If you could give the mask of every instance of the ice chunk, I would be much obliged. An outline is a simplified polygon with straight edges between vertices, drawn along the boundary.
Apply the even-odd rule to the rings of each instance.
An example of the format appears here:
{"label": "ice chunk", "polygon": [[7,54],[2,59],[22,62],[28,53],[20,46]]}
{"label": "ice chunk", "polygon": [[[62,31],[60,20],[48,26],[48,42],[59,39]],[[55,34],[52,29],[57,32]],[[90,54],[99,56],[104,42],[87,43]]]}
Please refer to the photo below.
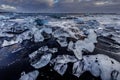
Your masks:
{"label": "ice chunk", "polygon": [[17,38],[15,40],[21,43],[23,40],[30,39],[34,36],[33,35],[30,31],[26,31],[28,32],[25,32],[15,37]]}
{"label": "ice chunk", "polygon": [[61,75],[62,75],[66,72],[67,68],[67,64],[56,63],[54,67],[55,72],[56,71]]}
{"label": "ice chunk", "polygon": [[[40,29],[35,27],[32,28],[31,31],[34,36],[35,40],[35,42],[39,42],[44,40],[47,36],[47,38],[51,37],[48,35],[52,33],[52,28],[51,27],[47,27],[43,26],[45,27],[40,27]],[[44,31],[45,35],[42,34]]]}
{"label": "ice chunk", "polygon": [[[102,80],[109,80],[113,79],[114,80],[114,79],[119,80],[120,79],[119,75],[120,77],[120,63],[113,59],[108,57],[108,56],[100,54],[97,55],[83,56],[83,58],[82,62],[78,62],[74,63],[73,70],[73,74],[79,77],[81,74],[82,73],[86,71],[90,71],[92,74],[93,75],[97,77],[100,76]],[[82,64],[82,69],[81,67]]]}
{"label": "ice chunk", "polygon": [[55,58],[56,59],[51,60],[51,64],[55,64],[54,69],[55,70],[61,75],[63,75],[65,72],[67,68],[67,63],[71,62],[72,63],[77,61],[77,60],[74,56],[66,55],[60,55]]}
{"label": "ice chunk", "polygon": [[82,47],[80,46],[83,46],[77,43],[79,42],[74,43],[71,41],[68,46],[68,49],[73,51],[75,56],[79,59],[81,60],[82,58]]}
{"label": "ice chunk", "polygon": [[73,75],[78,76],[76,77],[80,77],[80,75],[84,72],[83,68],[84,66],[82,62],[83,61],[78,61],[74,63],[73,68]]}
{"label": "ice chunk", "polygon": [[52,56],[51,52],[52,53],[53,53],[57,52],[57,48],[48,48],[48,46],[44,46],[40,48],[36,51],[30,54],[29,55],[30,61],[32,66],[36,68],[40,68],[46,66],[49,62]]}
{"label": "ice chunk", "polygon": [[40,60],[35,63],[31,63],[31,67],[32,66],[37,69],[41,68],[45,66],[50,62],[52,55],[53,54],[45,54],[39,59]]}
{"label": "ice chunk", "polygon": [[68,45],[67,41],[65,37],[59,37],[57,41],[61,46],[62,47],[66,47]]}
{"label": "ice chunk", "polygon": [[71,62],[72,63],[77,61],[77,60],[74,56],[66,55],[60,55],[58,56],[50,62],[55,63],[62,63],[62,64]]}
{"label": "ice chunk", "polygon": [[[112,74],[111,73],[115,70],[119,72],[120,74],[120,63],[115,60],[108,57],[104,55],[97,55],[99,66],[99,68],[101,72],[100,77],[101,75],[102,80],[109,80],[113,78],[114,77],[110,75]],[[117,80],[118,75],[120,75],[119,73],[117,76],[114,76]],[[91,58],[92,58],[92,57],[91,56]],[[118,80],[119,80],[119,79],[118,78]]]}
{"label": "ice chunk", "polygon": [[35,42],[39,42],[44,40],[44,38],[41,33],[41,31],[37,30],[37,32],[36,30],[34,34]]}
{"label": "ice chunk", "polygon": [[88,40],[93,43],[97,43],[97,35],[93,29],[89,29],[91,30],[88,30],[89,34],[88,36]]}
{"label": "ice chunk", "polygon": [[35,32],[39,29],[35,26],[34,26],[33,27],[32,26],[30,30],[32,31],[30,32]]}
{"label": "ice chunk", "polygon": [[36,80],[38,75],[39,75],[39,73],[36,69],[35,71],[30,72],[26,74],[25,72],[22,73],[20,79],[18,80]]}
{"label": "ice chunk", "polygon": [[40,48],[39,47],[39,51],[43,51],[44,52],[49,50],[48,46],[44,46]]}
{"label": "ice chunk", "polygon": [[94,43],[95,43],[98,41],[96,40],[97,36],[93,30],[89,30],[89,34],[87,38],[84,39],[86,40],[79,40],[75,42],[77,43],[74,43],[71,41],[68,46],[68,49],[73,51],[75,55],[78,59],[82,59],[82,53],[83,55],[82,50],[84,49],[90,51],[88,52],[93,52],[93,51],[95,47]]}
{"label": "ice chunk", "polygon": [[11,45],[19,42],[17,41],[12,40],[10,41],[4,40],[2,46],[0,47],[2,47],[6,46]]}
{"label": "ice chunk", "polygon": [[30,54],[29,53],[29,58],[32,59],[37,56],[38,52],[39,51],[36,51],[34,52]]}
{"label": "ice chunk", "polygon": [[57,48],[49,48],[49,50],[51,53],[55,53],[59,51],[58,50]]}
{"label": "ice chunk", "polygon": [[45,27],[45,26],[41,29],[42,33],[43,31],[49,34],[53,33],[52,32],[52,28],[50,27]]}

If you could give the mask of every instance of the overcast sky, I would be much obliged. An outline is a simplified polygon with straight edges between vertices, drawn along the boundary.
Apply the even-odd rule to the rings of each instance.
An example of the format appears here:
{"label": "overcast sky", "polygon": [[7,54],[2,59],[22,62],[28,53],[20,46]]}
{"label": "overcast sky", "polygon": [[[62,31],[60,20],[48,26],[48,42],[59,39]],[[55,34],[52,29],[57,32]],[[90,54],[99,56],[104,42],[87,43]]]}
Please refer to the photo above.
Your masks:
{"label": "overcast sky", "polygon": [[50,12],[55,13],[61,12],[60,13],[65,12],[69,13],[67,12],[74,13],[72,12],[79,13],[120,13],[120,0],[0,0],[0,12],[3,11],[21,12],[33,12],[31,13],[35,12],[38,13],[42,12],[42,13],[46,12],[47,14],[47,12],[52,13]]}

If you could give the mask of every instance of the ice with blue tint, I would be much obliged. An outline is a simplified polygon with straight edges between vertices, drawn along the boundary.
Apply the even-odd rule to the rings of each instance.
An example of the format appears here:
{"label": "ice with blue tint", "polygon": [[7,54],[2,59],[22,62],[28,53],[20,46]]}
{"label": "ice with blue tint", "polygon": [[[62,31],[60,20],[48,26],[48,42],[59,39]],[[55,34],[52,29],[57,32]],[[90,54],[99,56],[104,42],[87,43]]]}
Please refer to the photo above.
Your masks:
{"label": "ice with blue tint", "polygon": [[86,71],[90,71],[92,74],[93,75],[97,77],[98,77],[100,76],[102,80],[111,80],[111,79],[115,80],[119,80],[120,78],[120,66],[119,62],[105,55],[98,54],[98,55],[83,56],[83,60],[81,61],[77,61],[79,62],[74,63],[73,70],[73,74],[78,77],[83,73]]}
{"label": "ice with blue tint", "polygon": [[39,71],[36,70],[28,73],[24,73],[26,72],[21,73],[21,76],[19,80],[36,80],[39,74]]}
{"label": "ice with blue tint", "polygon": [[41,57],[36,63],[31,63],[31,67],[32,66],[37,69],[41,68],[45,66],[50,62],[52,55],[53,54],[46,54],[42,56]]}

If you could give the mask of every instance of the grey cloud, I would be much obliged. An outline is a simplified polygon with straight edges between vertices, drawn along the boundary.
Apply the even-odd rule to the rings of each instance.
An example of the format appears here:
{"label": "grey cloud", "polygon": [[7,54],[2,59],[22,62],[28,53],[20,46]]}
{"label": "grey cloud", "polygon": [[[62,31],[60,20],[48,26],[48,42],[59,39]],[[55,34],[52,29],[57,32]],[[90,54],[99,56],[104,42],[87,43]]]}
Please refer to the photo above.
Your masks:
{"label": "grey cloud", "polygon": [[52,13],[59,12],[73,12],[78,13],[76,12],[82,13],[86,12],[87,13],[93,13],[91,12],[95,13],[99,12],[100,13],[104,12],[105,13],[109,12],[112,13],[120,13],[120,0],[1,0],[0,3],[2,6],[3,4],[8,5],[15,6],[17,8],[16,11],[17,12],[54,12]]}

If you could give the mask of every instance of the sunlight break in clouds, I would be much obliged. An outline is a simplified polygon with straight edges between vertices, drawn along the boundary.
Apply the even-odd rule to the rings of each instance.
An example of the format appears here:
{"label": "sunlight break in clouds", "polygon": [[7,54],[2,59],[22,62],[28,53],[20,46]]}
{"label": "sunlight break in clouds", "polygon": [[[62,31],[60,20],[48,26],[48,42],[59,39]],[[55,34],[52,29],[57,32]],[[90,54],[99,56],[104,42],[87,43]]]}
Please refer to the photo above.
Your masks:
{"label": "sunlight break in clouds", "polygon": [[8,5],[3,4],[1,5],[0,6],[1,11],[2,10],[9,11],[15,11],[16,9],[16,7]]}
{"label": "sunlight break in clouds", "polygon": [[41,3],[47,3],[50,7],[55,6],[53,5],[59,2],[59,0],[58,0],[35,0]]}
{"label": "sunlight break in clouds", "polygon": [[98,1],[93,4],[99,6],[106,5],[112,5],[117,4],[111,1]]}

